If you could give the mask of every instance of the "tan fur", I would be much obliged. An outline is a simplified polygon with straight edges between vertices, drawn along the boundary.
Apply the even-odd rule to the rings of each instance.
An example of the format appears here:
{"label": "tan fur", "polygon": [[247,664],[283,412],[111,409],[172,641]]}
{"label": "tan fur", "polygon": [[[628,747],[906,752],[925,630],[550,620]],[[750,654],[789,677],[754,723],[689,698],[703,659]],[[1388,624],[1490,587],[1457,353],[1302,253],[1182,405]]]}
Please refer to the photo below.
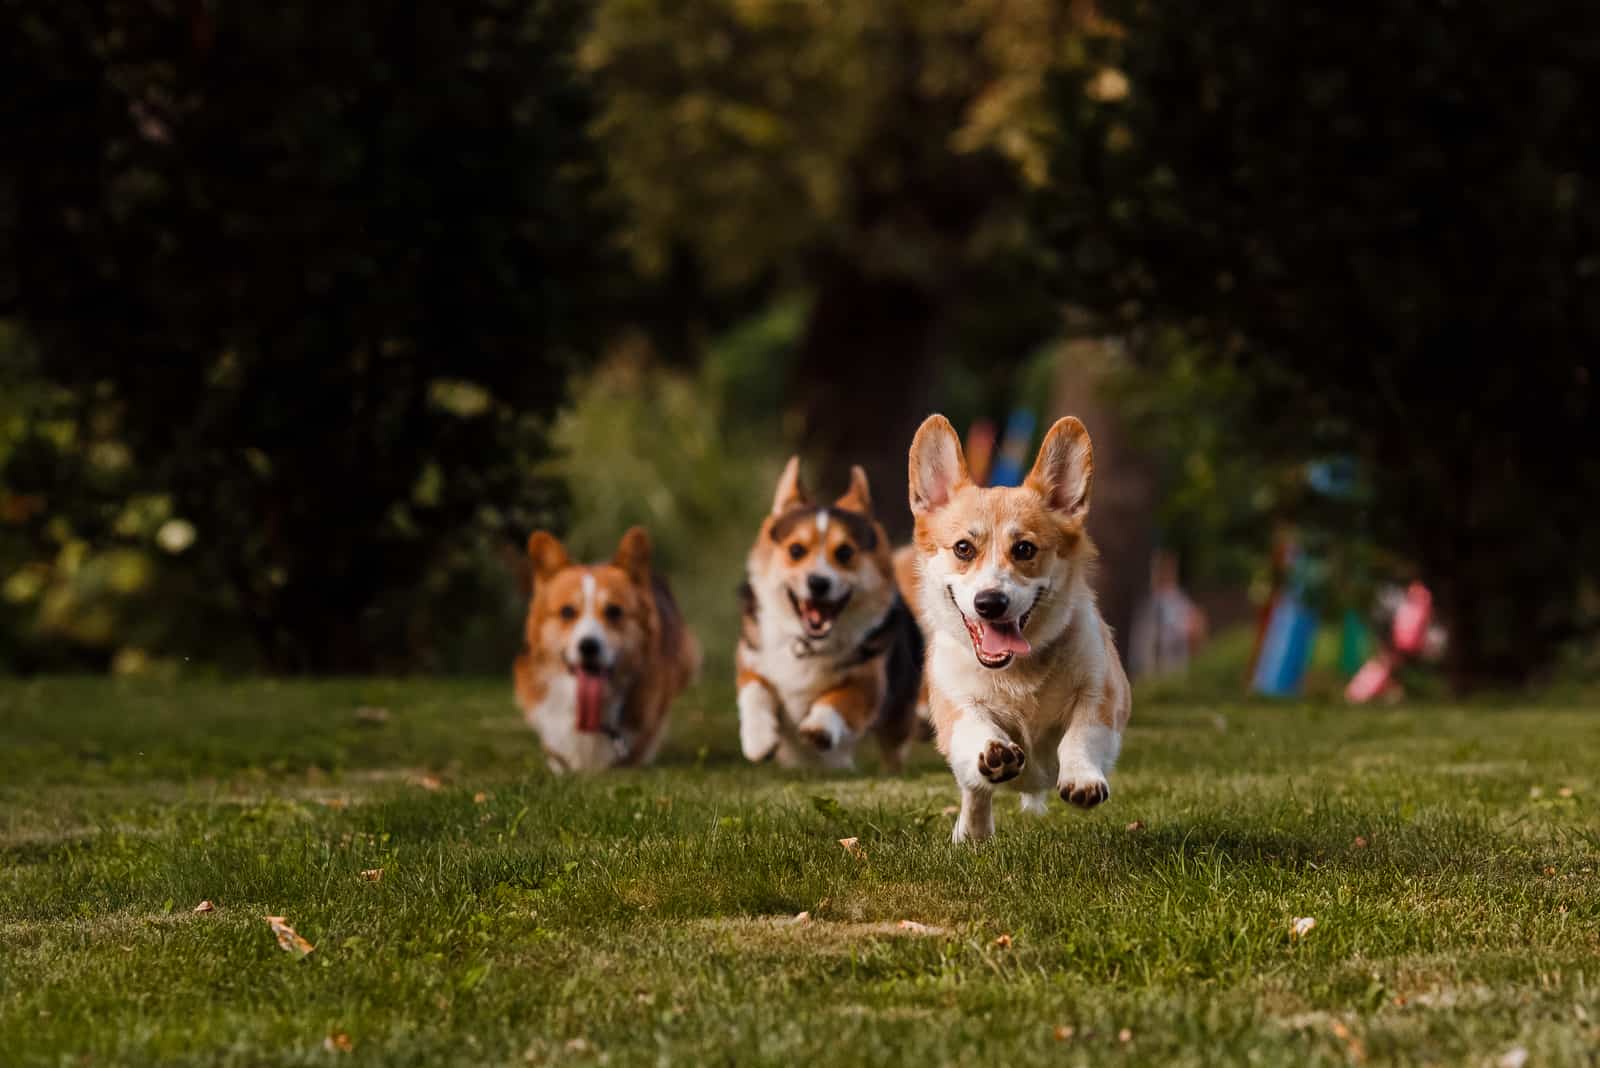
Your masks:
{"label": "tan fur", "polygon": [[[595,766],[636,765],[651,761],[665,729],[672,700],[692,682],[700,663],[700,649],[664,586],[653,573],[649,536],[637,526],[626,533],[612,562],[590,566],[574,564],[556,537],[541,530],[530,538],[528,551],[535,581],[525,624],[525,648],[512,665],[516,702],[543,739],[553,767],[563,770],[595,770]],[[628,740],[626,751],[612,754],[612,758],[576,761],[554,750],[556,740],[534,716],[554,687],[570,675],[567,645],[580,620],[564,618],[561,610],[584,604],[587,589],[609,647],[615,650],[614,686],[620,707],[619,725]],[[620,618],[610,619],[603,614],[608,605],[621,608]]]}
{"label": "tan fur", "polygon": [[[1088,434],[1076,419],[1062,419],[1052,427],[1023,486],[983,489],[971,483],[954,429],[940,416],[931,416],[919,430],[910,453],[911,504],[916,518],[912,557],[916,607],[929,643],[927,679],[936,740],[963,788],[963,809],[954,837],[985,837],[992,829],[988,795],[998,783],[1011,782],[1033,801],[1052,784],[1066,800],[1088,807],[1110,795],[1105,780],[1131,713],[1131,691],[1107,626],[1099,614],[1089,582],[1096,551],[1084,529],[1092,483],[1092,452]],[[971,626],[983,620],[961,600],[979,586],[1008,592],[1009,613],[1025,608],[1020,632],[1032,648],[995,670],[982,665]],[[995,776],[990,755],[1023,761]],[[961,560],[958,545],[972,557]]]}

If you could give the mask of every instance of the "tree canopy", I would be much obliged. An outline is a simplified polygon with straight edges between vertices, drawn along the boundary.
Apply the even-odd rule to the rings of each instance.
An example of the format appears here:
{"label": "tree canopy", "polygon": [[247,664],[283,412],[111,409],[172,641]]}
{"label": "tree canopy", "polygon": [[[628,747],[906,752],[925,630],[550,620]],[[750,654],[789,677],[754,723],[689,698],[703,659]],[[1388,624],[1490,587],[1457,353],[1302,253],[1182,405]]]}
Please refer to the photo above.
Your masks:
{"label": "tree canopy", "polygon": [[[6,163],[0,194],[0,312],[26,324],[33,371],[67,392],[82,428],[128,448],[127,491],[161,491],[197,531],[192,552],[274,669],[343,670],[407,666],[433,621],[416,617],[422,574],[456,538],[541,500],[530,462],[542,451],[537,418],[557,405],[573,352],[593,342],[606,290],[607,222],[595,206],[601,171],[586,135],[591,100],[573,68],[582,4],[421,3],[403,12],[357,1],[267,8],[233,5],[112,5],[65,0],[53,5],[8,5]],[[111,536],[112,512],[87,534]]]}
{"label": "tree canopy", "polygon": [[[1057,254],[1062,292],[1099,310],[1105,327],[1134,333],[1150,370],[1199,359],[1232,386],[1226,448],[1274,464],[1346,455],[1358,458],[1371,505],[1347,510],[1344,522],[1415,565],[1439,595],[1451,627],[1457,681],[1519,680],[1540,669],[1585,622],[1581,598],[1600,555],[1600,518],[1588,502],[1600,488],[1595,381],[1600,362],[1600,192],[1597,188],[1600,16],[1585,6],[1449,5],[1409,0],[1357,17],[1347,8],[1256,4],[1191,7],[1128,5],[1123,38],[1103,40],[1102,60],[1126,72],[1131,91],[1121,101],[1094,101],[1071,81],[1058,85],[1056,179],[1040,201],[1039,223]],[[1163,347],[1161,329],[1178,331],[1183,344]]]}

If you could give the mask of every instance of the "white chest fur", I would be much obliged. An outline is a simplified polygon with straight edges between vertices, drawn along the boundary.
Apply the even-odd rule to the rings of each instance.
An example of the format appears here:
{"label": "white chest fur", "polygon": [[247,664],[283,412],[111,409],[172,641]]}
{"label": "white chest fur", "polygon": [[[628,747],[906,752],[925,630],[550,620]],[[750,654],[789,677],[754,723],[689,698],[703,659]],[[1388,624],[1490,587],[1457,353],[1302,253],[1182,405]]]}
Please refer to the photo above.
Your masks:
{"label": "white chest fur", "polygon": [[[625,729],[619,742],[608,734],[580,732],[577,728],[577,684],[573,676],[563,672],[550,680],[542,700],[523,709],[524,718],[539,736],[553,770],[591,771],[611,767],[635,741]],[[611,697],[604,716],[609,722],[616,722],[620,710],[621,696]]]}

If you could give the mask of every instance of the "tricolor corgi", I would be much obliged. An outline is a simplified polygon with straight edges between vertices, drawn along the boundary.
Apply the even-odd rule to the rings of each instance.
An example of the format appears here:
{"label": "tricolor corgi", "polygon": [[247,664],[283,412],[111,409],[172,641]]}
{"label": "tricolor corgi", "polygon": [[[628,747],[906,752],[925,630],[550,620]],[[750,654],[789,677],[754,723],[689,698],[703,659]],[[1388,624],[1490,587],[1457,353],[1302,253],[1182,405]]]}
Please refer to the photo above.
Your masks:
{"label": "tricolor corgi", "polygon": [[1110,797],[1108,778],[1131,712],[1131,692],[1108,627],[1100,616],[1088,579],[1096,552],[1085,531],[1093,469],[1090,437],[1080,421],[1067,416],[1053,424],[1023,485],[1013,488],[978,488],[970,478],[959,439],[948,420],[936,414],[921,424],[910,449],[909,466],[919,617],[928,636],[927,663],[930,708],[939,749],[947,757],[962,794],[952,840],[985,839],[993,835],[992,794],[1004,782],[1020,790],[1023,811],[1043,813],[1050,788],[1071,804],[1089,809]]}
{"label": "tricolor corgi", "polygon": [[539,734],[549,766],[557,772],[598,770],[614,766],[649,764],[664,736],[670,702],[692,679],[698,668],[699,648],[664,580],[652,572],[650,539],[641,527],[627,531],[611,563],[588,566],[573,563],[561,543],[547,531],[534,532],[527,547],[535,579],[525,627],[525,650],[514,662],[515,699],[529,725]]}
{"label": "tricolor corgi", "polygon": [[814,503],[800,481],[798,456],[790,459],[780,478],[770,513],[764,520],[748,558],[741,633],[736,653],[737,702],[742,752],[753,763],[775,757],[781,766],[851,767],[858,741],[869,731],[876,733],[886,771],[901,768],[913,732],[921,671],[922,637],[897,585],[887,536],[873,516],[867,476],[859,466],[852,468],[850,489],[830,506]]}

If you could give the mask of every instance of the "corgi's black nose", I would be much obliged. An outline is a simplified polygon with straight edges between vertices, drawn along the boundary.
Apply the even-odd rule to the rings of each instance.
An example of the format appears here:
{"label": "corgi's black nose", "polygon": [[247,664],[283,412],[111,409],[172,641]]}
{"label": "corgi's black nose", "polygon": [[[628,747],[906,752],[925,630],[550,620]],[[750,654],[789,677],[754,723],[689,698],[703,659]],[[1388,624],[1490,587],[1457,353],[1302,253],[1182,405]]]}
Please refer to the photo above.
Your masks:
{"label": "corgi's black nose", "polygon": [[600,659],[603,651],[602,644],[596,637],[586,636],[578,641],[577,650],[581,662],[587,665],[597,664]]}
{"label": "corgi's black nose", "polygon": [[997,619],[1005,615],[1009,605],[1009,599],[1005,593],[997,590],[985,590],[976,594],[974,598],[974,608],[980,616],[986,619]]}
{"label": "corgi's black nose", "polygon": [[813,599],[823,599],[828,595],[832,587],[831,580],[825,576],[817,574],[809,574],[806,583],[808,591]]}

